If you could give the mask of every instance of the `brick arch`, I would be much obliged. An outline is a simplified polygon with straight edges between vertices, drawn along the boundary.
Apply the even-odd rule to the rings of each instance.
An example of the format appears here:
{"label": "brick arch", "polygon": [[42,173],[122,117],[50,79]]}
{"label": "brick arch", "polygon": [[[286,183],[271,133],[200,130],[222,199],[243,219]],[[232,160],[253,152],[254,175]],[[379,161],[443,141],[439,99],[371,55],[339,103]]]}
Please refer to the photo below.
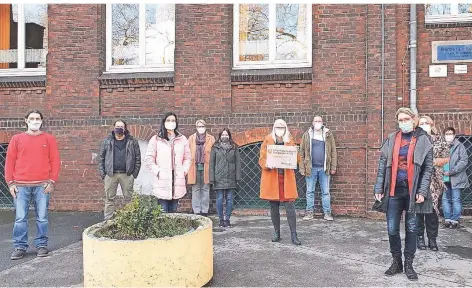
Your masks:
{"label": "brick arch", "polygon": [[128,131],[129,131],[131,135],[140,140],[149,141],[152,137],[153,136],[157,134],[157,131],[151,128],[151,126],[143,125],[129,125],[128,127]]}
{"label": "brick arch", "polygon": [[24,132],[25,131],[15,130],[10,130],[8,131],[0,131],[0,143],[9,143],[10,140],[13,135]]}
{"label": "brick arch", "polygon": [[450,127],[454,127],[456,130],[457,135],[463,134],[466,135],[472,135],[472,123],[469,121],[460,121],[448,120],[440,123],[436,124],[436,128],[437,128],[439,133],[442,134],[445,128]]}
{"label": "brick arch", "polygon": [[[243,146],[249,144],[258,142],[262,142],[267,135],[273,130],[269,127],[264,127],[262,128],[253,128],[253,129],[240,132],[236,132],[231,135],[233,139],[239,146]],[[296,143],[299,143],[303,134],[303,131],[297,128],[293,128],[289,127],[291,133],[294,138]]]}

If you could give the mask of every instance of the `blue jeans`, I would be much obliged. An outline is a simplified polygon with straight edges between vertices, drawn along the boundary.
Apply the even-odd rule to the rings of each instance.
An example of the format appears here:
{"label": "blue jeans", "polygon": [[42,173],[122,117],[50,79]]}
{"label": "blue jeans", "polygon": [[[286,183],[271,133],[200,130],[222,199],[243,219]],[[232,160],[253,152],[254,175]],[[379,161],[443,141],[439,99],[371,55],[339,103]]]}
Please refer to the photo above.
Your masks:
{"label": "blue jeans", "polygon": [[395,187],[395,196],[389,198],[387,212],[386,214],[390,248],[392,255],[401,255],[401,251],[402,247],[400,235],[400,223],[402,214],[404,210],[406,211],[405,228],[405,245],[404,254],[414,257],[416,250],[417,226],[417,220],[416,213],[412,213],[408,212],[410,200],[410,195],[407,187]]}
{"label": "blue jeans", "polygon": [[445,182],[447,189],[443,194],[443,198],[442,201],[444,217],[446,221],[453,223],[458,223],[461,216],[462,209],[461,202],[461,190],[463,189],[457,188],[452,188],[450,182]]}
{"label": "blue jeans", "polygon": [[17,186],[18,191],[14,200],[14,203],[16,212],[15,221],[13,229],[13,243],[14,248],[26,250],[28,247],[28,224],[27,220],[30,201],[33,200],[35,208],[36,218],[37,236],[34,240],[34,243],[37,248],[43,247],[47,247],[48,243],[48,239],[47,235],[48,231],[48,219],[49,193],[44,193],[44,186],[35,186],[31,187]]}
{"label": "blue jeans", "polygon": [[324,168],[317,168],[313,167],[310,176],[306,177],[307,190],[306,195],[307,200],[306,211],[312,213],[313,213],[314,209],[315,195],[315,188],[318,181],[319,181],[321,189],[322,197],[321,196],[322,201],[322,205],[324,213],[331,213],[330,198],[329,186],[330,180],[330,176],[325,173]]}
{"label": "blue jeans", "polygon": [[179,199],[166,200],[162,199],[158,199],[158,203],[160,204],[162,208],[165,213],[173,213],[177,212],[178,205]]}
{"label": "blue jeans", "polygon": [[225,219],[223,215],[223,202],[224,194],[226,194],[226,220],[230,220],[231,215],[233,207],[233,190],[229,189],[224,189],[226,190],[216,190],[217,198],[216,200],[217,212],[220,220],[225,220]]}

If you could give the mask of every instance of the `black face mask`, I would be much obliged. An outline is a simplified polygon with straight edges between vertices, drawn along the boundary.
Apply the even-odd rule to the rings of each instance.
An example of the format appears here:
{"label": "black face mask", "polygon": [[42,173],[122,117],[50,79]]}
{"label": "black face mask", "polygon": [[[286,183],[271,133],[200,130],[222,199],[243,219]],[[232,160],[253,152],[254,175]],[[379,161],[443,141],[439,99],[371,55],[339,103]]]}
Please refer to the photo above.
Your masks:
{"label": "black face mask", "polygon": [[120,134],[120,135],[124,134],[124,128],[115,128],[114,130],[115,134]]}
{"label": "black face mask", "polygon": [[221,141],[224,143],[228,143],[229,141],[229,137],[221,137]]}

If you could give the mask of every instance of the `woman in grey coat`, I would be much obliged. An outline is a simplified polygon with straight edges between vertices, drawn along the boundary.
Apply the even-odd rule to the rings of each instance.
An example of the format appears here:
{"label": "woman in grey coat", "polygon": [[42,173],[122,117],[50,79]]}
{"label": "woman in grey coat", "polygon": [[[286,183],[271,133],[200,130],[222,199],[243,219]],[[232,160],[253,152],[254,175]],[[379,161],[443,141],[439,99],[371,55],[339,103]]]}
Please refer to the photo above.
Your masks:
{"label": "woman in grey coat", "polygon": [[450,146],[450,160],[444,167],[444,176],[443,181],[445,182],[447,189],[443,196],[442,202],[445,221],[445,227],[454,229],[459,227],[459,220],[461,216],[462,207],[461,204],[461,191],[465,188],[469,187],[469,183],[466,171],[468,163],[468,157],[466,149],[462,143],[455,139],[456,131],[452,126],[444,130],[445,139]]}
{"label": "woman in grey coat", "polygon": [[[240,156],[237,144],[232,139],[229,129],[225,128],[220,132],[218,141],[214,145],[212,148],[210,157],[209,174],[210,182],[217,195],[217,211],[219,218],[219,227],[231,227],[230,219],[233,205],[233,194],[237,187],[237,182],[241,180],[241,173]],[[223,198],[226,198],[226,210],[225,217],[223,214]]]}

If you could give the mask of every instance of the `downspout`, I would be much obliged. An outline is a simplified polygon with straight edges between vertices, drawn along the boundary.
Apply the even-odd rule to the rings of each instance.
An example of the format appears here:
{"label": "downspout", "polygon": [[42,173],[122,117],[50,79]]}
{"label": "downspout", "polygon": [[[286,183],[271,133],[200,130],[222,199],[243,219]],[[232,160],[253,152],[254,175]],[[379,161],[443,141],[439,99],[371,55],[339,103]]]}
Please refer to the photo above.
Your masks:
{"label": "downspout", "polygon": [[384,4],[381,4],[381,136],[380,143],[382,143],[384,139],[384,87],[385,71],[384,73],[385,67],[385,48],[384,50],[385,44],[385,17]]}
{"label": "downspout", "polygon": [[417,64],[417,13],[416,4],[410,4],[410,108],[416,113],[418,113],[417,106],[417,70],[416,72]]}

